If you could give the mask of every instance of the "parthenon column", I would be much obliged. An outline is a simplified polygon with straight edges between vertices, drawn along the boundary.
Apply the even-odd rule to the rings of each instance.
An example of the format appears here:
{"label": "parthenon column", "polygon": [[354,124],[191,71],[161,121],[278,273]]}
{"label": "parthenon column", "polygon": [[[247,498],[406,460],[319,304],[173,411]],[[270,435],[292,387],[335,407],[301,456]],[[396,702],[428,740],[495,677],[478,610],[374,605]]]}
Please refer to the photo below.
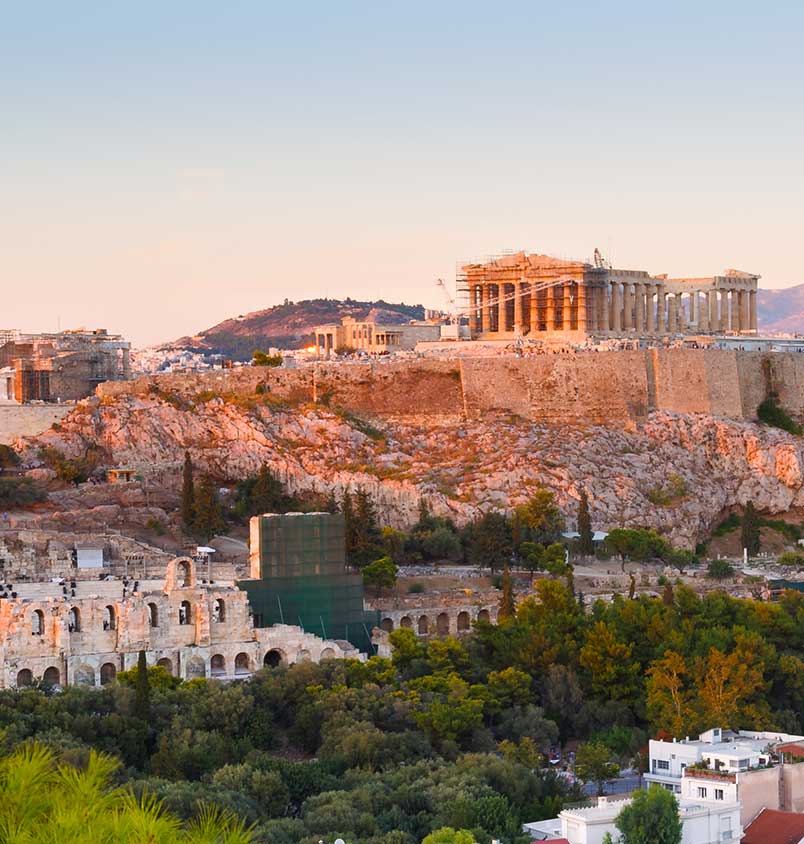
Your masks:
{"label": "parthenon column", "polygon": [[536,334],[539,330],[538,307],[538,295],[536,291],[537,284],[532,281],[529,286],[529,314],[530,334]]}
{"label": "parthenon column", "polygon": [[748,330],[750,324],[749,311],[748,290],[739,290],[739,304],[740,326],[743,331]]}
{"label": "parthenon column", "polygon": [[566,331],[571,329],[572,322],[571,321],[572,299],[571,285],[568,282],[563,285],[562,323],[562,330]]}
{"label": "parthenon column", "polygon": [[488,333],[491,329],[490,291],[488,283],[483,283],[480,287],[481,309],[480,308],[481,324],[481,333]]}
{"label": "parthenon column", "polygon": [[683,293],[677,293],[674,297],[676,305],[675,312],[676,310],[676,322],[677,330],[682,331],[686,329],[688,325],[684,304]]}
{"label": "parthenon column", "polygon": [[654,298],[653,299],[656,288],[654,284],[650,284],[645,285],[646,299],[646,329],[647,333],[654,333],[656,329]]}
{"label": "parthenon column", "polygon": [[634,324],[634,290],[632,284],[628,283],[624,285],[623,310],[623,317],[622,330],[629,331],[633,330]]}
{"label": "parthenon column", "polygon": [[479,291],[477,285],[470,285],[469,291],[470,301],[470,307],[471,307],[469,320],[470,334],[473,338],[477,334],[478,328],[478,295]]}
{"label": "parthenon column", "polygon": [[667,329],[667,296],[666,291],[662,285],[657,285],[657,332],[661,334],[666,333]]}
{"label": "parthenon column", "polygon": [[645,295],[645,286],[639,282],[634,285],[635,295],[635,329],[638,334],[644,333]]}
{"label": "parthenon column", "polygon": [[734,331],[740,331],[741,327],[740,322],[739,291],[735,289],[730,291],[731,311],[731,329]]}
{"label": "parthenon column", "polygon": [[556,287],[552,286],[546,289],[546,315],[545,322],[547,331],[552,331],[556,329],[556,318],[555,295]]}
{"label": "parthenon column", "polygon": [[524,328],[522,320],[522,295],[523,289],[522,284],[519,280],[514,283],[514,321],[513,330],[517,333],[524,333]]}
{"label": "parthenon column", "polygon": [[[708,292],[704,294],[704,299],[702,303],[699,303],[698,314],[698,330],[701,332],[709,332],[709,309]],[[696,291],[696,298],[698,294]]]}
{"label": "parthenon column", "polygon": [[749,322],[750,330],[757,332],[757,291],[753,290],[748,291],[749,297]]}
{"label": "parthenon column", "polygon": [[598,312],[597,323],[598,331],[607,333],[610,329],[608,298],[608,286],[597,288],[597,304]]}
{"label": "parthenon column", "polygon": [[613,284],[612,289],[612,330],[618,333],[622,331],[622,318],[623,302],[622,285],[618,282]]}
{"label": "parthenon column", "polygon": [[589,320],[589,314],[587,304],[587,295],[588,289],[583,281],[579,281],[577,285],[576,294],[576,323],[578,331],[585,332],[588,330]]}
{"label": "parthenon column", "polygon": [[710,331],[716,332],[719,327],[718,310],[717,291],[714,289],[707,291],[709,326]]}
{"label": "parthenon column", "polygon": [[689,317],[688,324],[697,324],[698,320],[698,290],[692,290],[689,295]]}
{"label": "parthenon column", "polygon": [[590,285],[584,283],[584,288],[586,307],[586,330],[590,332],[597,332],[598,302],[598,289]]}
{"label": "parthenon column", "polygon": [[727,331],[729,328],[729,311],[728,290],[720,290],[720,331]]}
{"label": "parthenon column", "polygon": [[668,310],[667,313],[668,333],[675,333],[678,327],[677,316],[677,299],[675,294],[671,294],[667,301],[667,306]]}
{"label": "parthenon column", "polygon": [[506,306],[505,298],[506,294],[506,285],[501,282],[498,286],[498,324],[497,331],[500,333],[507,331]]}

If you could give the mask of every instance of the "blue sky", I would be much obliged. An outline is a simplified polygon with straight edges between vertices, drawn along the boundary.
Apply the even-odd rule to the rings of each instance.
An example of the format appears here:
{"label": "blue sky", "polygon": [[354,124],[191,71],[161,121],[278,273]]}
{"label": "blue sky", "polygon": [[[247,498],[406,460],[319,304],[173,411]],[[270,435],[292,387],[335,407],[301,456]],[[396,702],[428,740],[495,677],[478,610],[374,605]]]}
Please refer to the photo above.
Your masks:
{"label": "blue sky", "polygon": [[568,3],[192,3],[6,3],[0,35],[0,272],[4,281],[0,325],[35,330],[95,324],[126,333],[139,345],[194,332],[221,319],[288,299],[346,295],[443,304],[434,279],[453,280],[457,262],[518,248],[584,258],[597,246],[619,265],[675,274],[709,275],[729,266],[759,272],[769,287],[804,282],[800,247],[804,188],[804,9],[800,4],[692,3]]}

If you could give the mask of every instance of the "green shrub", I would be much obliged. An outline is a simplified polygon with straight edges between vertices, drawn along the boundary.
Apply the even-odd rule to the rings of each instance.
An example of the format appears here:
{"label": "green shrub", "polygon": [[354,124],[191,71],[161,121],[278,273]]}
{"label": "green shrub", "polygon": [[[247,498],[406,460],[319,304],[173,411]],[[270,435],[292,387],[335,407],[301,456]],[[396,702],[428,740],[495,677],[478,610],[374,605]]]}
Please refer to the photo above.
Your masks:
{"label": "green shrub", "polygon": [[685,480],[679,475],[675,473],[669,473],[665,484],[658,485],[648,490],[646,494],[649,501],[656,506],[667,506],[687,496],[689,492],[688,486]]}
{"label": "green shrub", "polygon": [[12,468],[18,466],[20,462],[19,456],[14,449],[5,444],[0,444],[0,471],[7,468]]}
{"label": "green shrub", "polygon": [[420,594],[425,592],[425,585],[421,581],[417,581],[409,585],[408,592],[411,594]]}
{"label": "green shrub", "polygon": [[714,537],[721,537],[735,530],[741,526],[741,517],[735,513],[730,513],[728,517],[723,521],[713,530],[712,535]]}
{"label": "green shrub", "polygon": [[798,436],[802,435],[802,426],[793,419],[785,408],[780,404],[776,395],[772,394],[761,403],[757,409],[757,415],[759,420],[765,424],[771,426],[781,429]]}
{"label": "green shrub", "polygon": [[47,495],[44,490],[29,478],[12,478],[0,477],[0,508],[7,508],[25,506],[46,500]]}
{"label": "green shrub", "polygon": [[795,550],[782,553],[777,560],[777,564],[784,567],[799,568],[804,567],[804,551]]}
{"label": "green shrub", "polygon": [[257,366],[274,367],[278,367],[282,365],[283,359],[281,354],[270,355],[263,351],[259,350],[255,350],[252,359],[252,365]]}
{"label": "green shrub", "polygon": [[726,559],[717,559],[710,561],[707,571],[708,577],[716,579],[723,579],[733,576],[735,572],[734,568]]}
{"label": "green shrub", "polygon": [[157,535],[162,536],[166,534],[166,527],[163,521],[157,518],[151,517],[146,522],[146,527]]}

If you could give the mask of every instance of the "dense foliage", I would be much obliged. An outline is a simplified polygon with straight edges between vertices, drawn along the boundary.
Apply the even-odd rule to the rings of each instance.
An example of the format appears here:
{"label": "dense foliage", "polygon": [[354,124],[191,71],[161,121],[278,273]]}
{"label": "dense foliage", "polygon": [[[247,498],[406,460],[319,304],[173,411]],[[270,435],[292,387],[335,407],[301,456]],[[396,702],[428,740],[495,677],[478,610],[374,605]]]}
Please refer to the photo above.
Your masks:
{"label": "dense foliage", "polygon": [[605,781],[612,773],[612,761],[628,761],[658,729],[680,737],[713,726],[801,731],[804,702],[804,595],[789,591],[775,604],[733,599],[717,592],[700,598],[686,586],[667,587],[662,598],[617,599],[583,609],[563,582],[545,579],[537,584],[537,598],[521,601],[514,616],[497,626],[480,622],[468,638],[421,641],[409,628],[392,632],[393,658],[303,664],[258,673],[250,681],[225,685],[200,679],[181,684],[151,668],[147,695],[136,670],[104,689],[68,688],[59,694],[37,689],[0,691],[1,744],[9,751],[34,735],[66,760],[85,764],[90,747],[120,757],[125,778],[136,793],[153,792],[182,820],[196,816],[199,800],[233,812],[255,827],[256,840],[272,844],[310,844],[340,836],[352,844],[414,844],[436,829],[470,830],[482,844],[494,837],[519,842],[520,823],[555,815],[563,803],[580,795],[545,766],[541,755],[561,740],[576,736],[589,744],[578,756],[586,778]]}

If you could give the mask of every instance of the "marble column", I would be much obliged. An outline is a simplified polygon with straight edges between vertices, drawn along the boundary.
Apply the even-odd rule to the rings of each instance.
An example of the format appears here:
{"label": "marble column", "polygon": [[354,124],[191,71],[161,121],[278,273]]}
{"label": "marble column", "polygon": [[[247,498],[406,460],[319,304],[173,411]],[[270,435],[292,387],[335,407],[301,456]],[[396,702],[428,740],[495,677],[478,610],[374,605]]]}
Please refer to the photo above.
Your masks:
{"label": "marble column", "polygon": [[740,321],[739,290],[733,289],[730,294],[731,310],[731,330],[739,332],[741,329]]}
{"label": "marble column", "polygon": [[750,330],[757,332],[757,291],[753,290],[749,290],[749,324]]}
{"label": "marble column", "polygon": [[589,332],[596,332],[598,323],[597,321],[598,315],[598,288],[592,286],[585,283],[584,285],[587,318],[586,320],[586,330]]}
{"label": "marble column", "polygon": [[533,335],[537,333],[539,329],[538,306],[538,294],[536,289],[538,285],[536,282],[531,282],[529,288],[530,293],[529,298],[529,316],[530,334]]}
{"label": "marble column", "polygon": [[713,289],[707,291],[708,312],[709,330],[712,332],[716,332],[719,328],[718,310],[717,291]]}
{"label": "marble column", "polygon": [[656,288],[653,284],[645,284],[646,300],[646,329],[647,333],[655,333],[656,327],[654,296]]}
{"label": "marble column", "polygon": [[556,286],[549,286],[546,291],[546,309],[545,326],[547,331],[551,331],[556,330],[556,317],[555,296]]}
{"label": "marble column", "polygon": [[608,296],[608,286],[597,288],[597,300],[598,312],[597,323],[599,332],[607,333],[610,330]]}
{"label": "marble column", "polygon": [[729,328],[729,309],[728,290],[720,290],[720,315],[719,320],[720,330],[726,332]]}
{"label": "marble column", "polygon": [[490,289],[488,283],[484,283],[480,285],[481,307],[480,311],[481,321],[481,333],[488,333],[491,329]]}
{"label": "marble column", "polygon": [[470,336],[474,337],[477,333],[478,329],[478,285],[471,285],[469,290],[470,294],[470,308],[471,306],[469,323],[470,327]]}
{"label": "marble column", "polygon": [[498,286],[498,333],[502,333],[507,331],[506,304],[507,304],[505,300],[507,292],[505,284],[501,283]]}
{"label": "marble column", "polygon": [[667,332],[667,295],[663,285],[657,285],[657,332],[663,334]]}
{"label": "marble column", "polygon": [[749,291],[745,290],[739,290],[739,306],[740,324],[741,330],[745,331],[749,329],[750,324],[749,309]]}
{"label": "marble column", "polygon": [[674,296],[676,304],[676,320],[677,330],[682,331],[688,327],[688,322],[685,310],[685,305],[683,295],[684,294],[678,293]]}
{"label": "marble column", "polygon": [[[704,298],[702,303],[698,302],[699,307],[698,310],[698,330],[701,332],[709,332],[709,310],[708,293],[704,293]],[[698,292],[696,290],[696,297],[698,296]]]}
{"label": "marble column", "polygon": [[563,284],[562,326],[562,330],[566,331],[571,330],[572,324],[571,318],[572,304],[572,286],[568,283]]}
{"label": "marble column", "polygon": [[643,334],[645,329],[645,285],[639,283],[634,284],[635,296],[635,327],[637,334]]}
{"label": "marble column", "polygon": [[622,332],[622,321],[623,299],[622,286],[619,282],[612,285],[611,310],[611,318],[612,330],[617,333]]}
{"label": "marble column", "polygon": [[667,313],[668,333],[676,333],[678,326],[677,298],[675,294],[671,294],[667,301],[668,312]]}
{"label": "marble column", "polygon": [[634,327],[634,289],[632,284],[624,284],[624,290],[623,313],[623,320],[622,327],[624,331],[631,331]]}
{"label": "marble column", "polygon": [[517,333],[524,333],[524,328],[522,318],[522,300],[523,286],[520,281],[516,281],[513,286],[514,288],[514,321],[513,330]]}
{"label": "marble column", "polygon": [[589,289],[584,281],[580,281],[576,287],[576,319],[577,331],[584,332],[589,331],[590,315],[587,299]]}

